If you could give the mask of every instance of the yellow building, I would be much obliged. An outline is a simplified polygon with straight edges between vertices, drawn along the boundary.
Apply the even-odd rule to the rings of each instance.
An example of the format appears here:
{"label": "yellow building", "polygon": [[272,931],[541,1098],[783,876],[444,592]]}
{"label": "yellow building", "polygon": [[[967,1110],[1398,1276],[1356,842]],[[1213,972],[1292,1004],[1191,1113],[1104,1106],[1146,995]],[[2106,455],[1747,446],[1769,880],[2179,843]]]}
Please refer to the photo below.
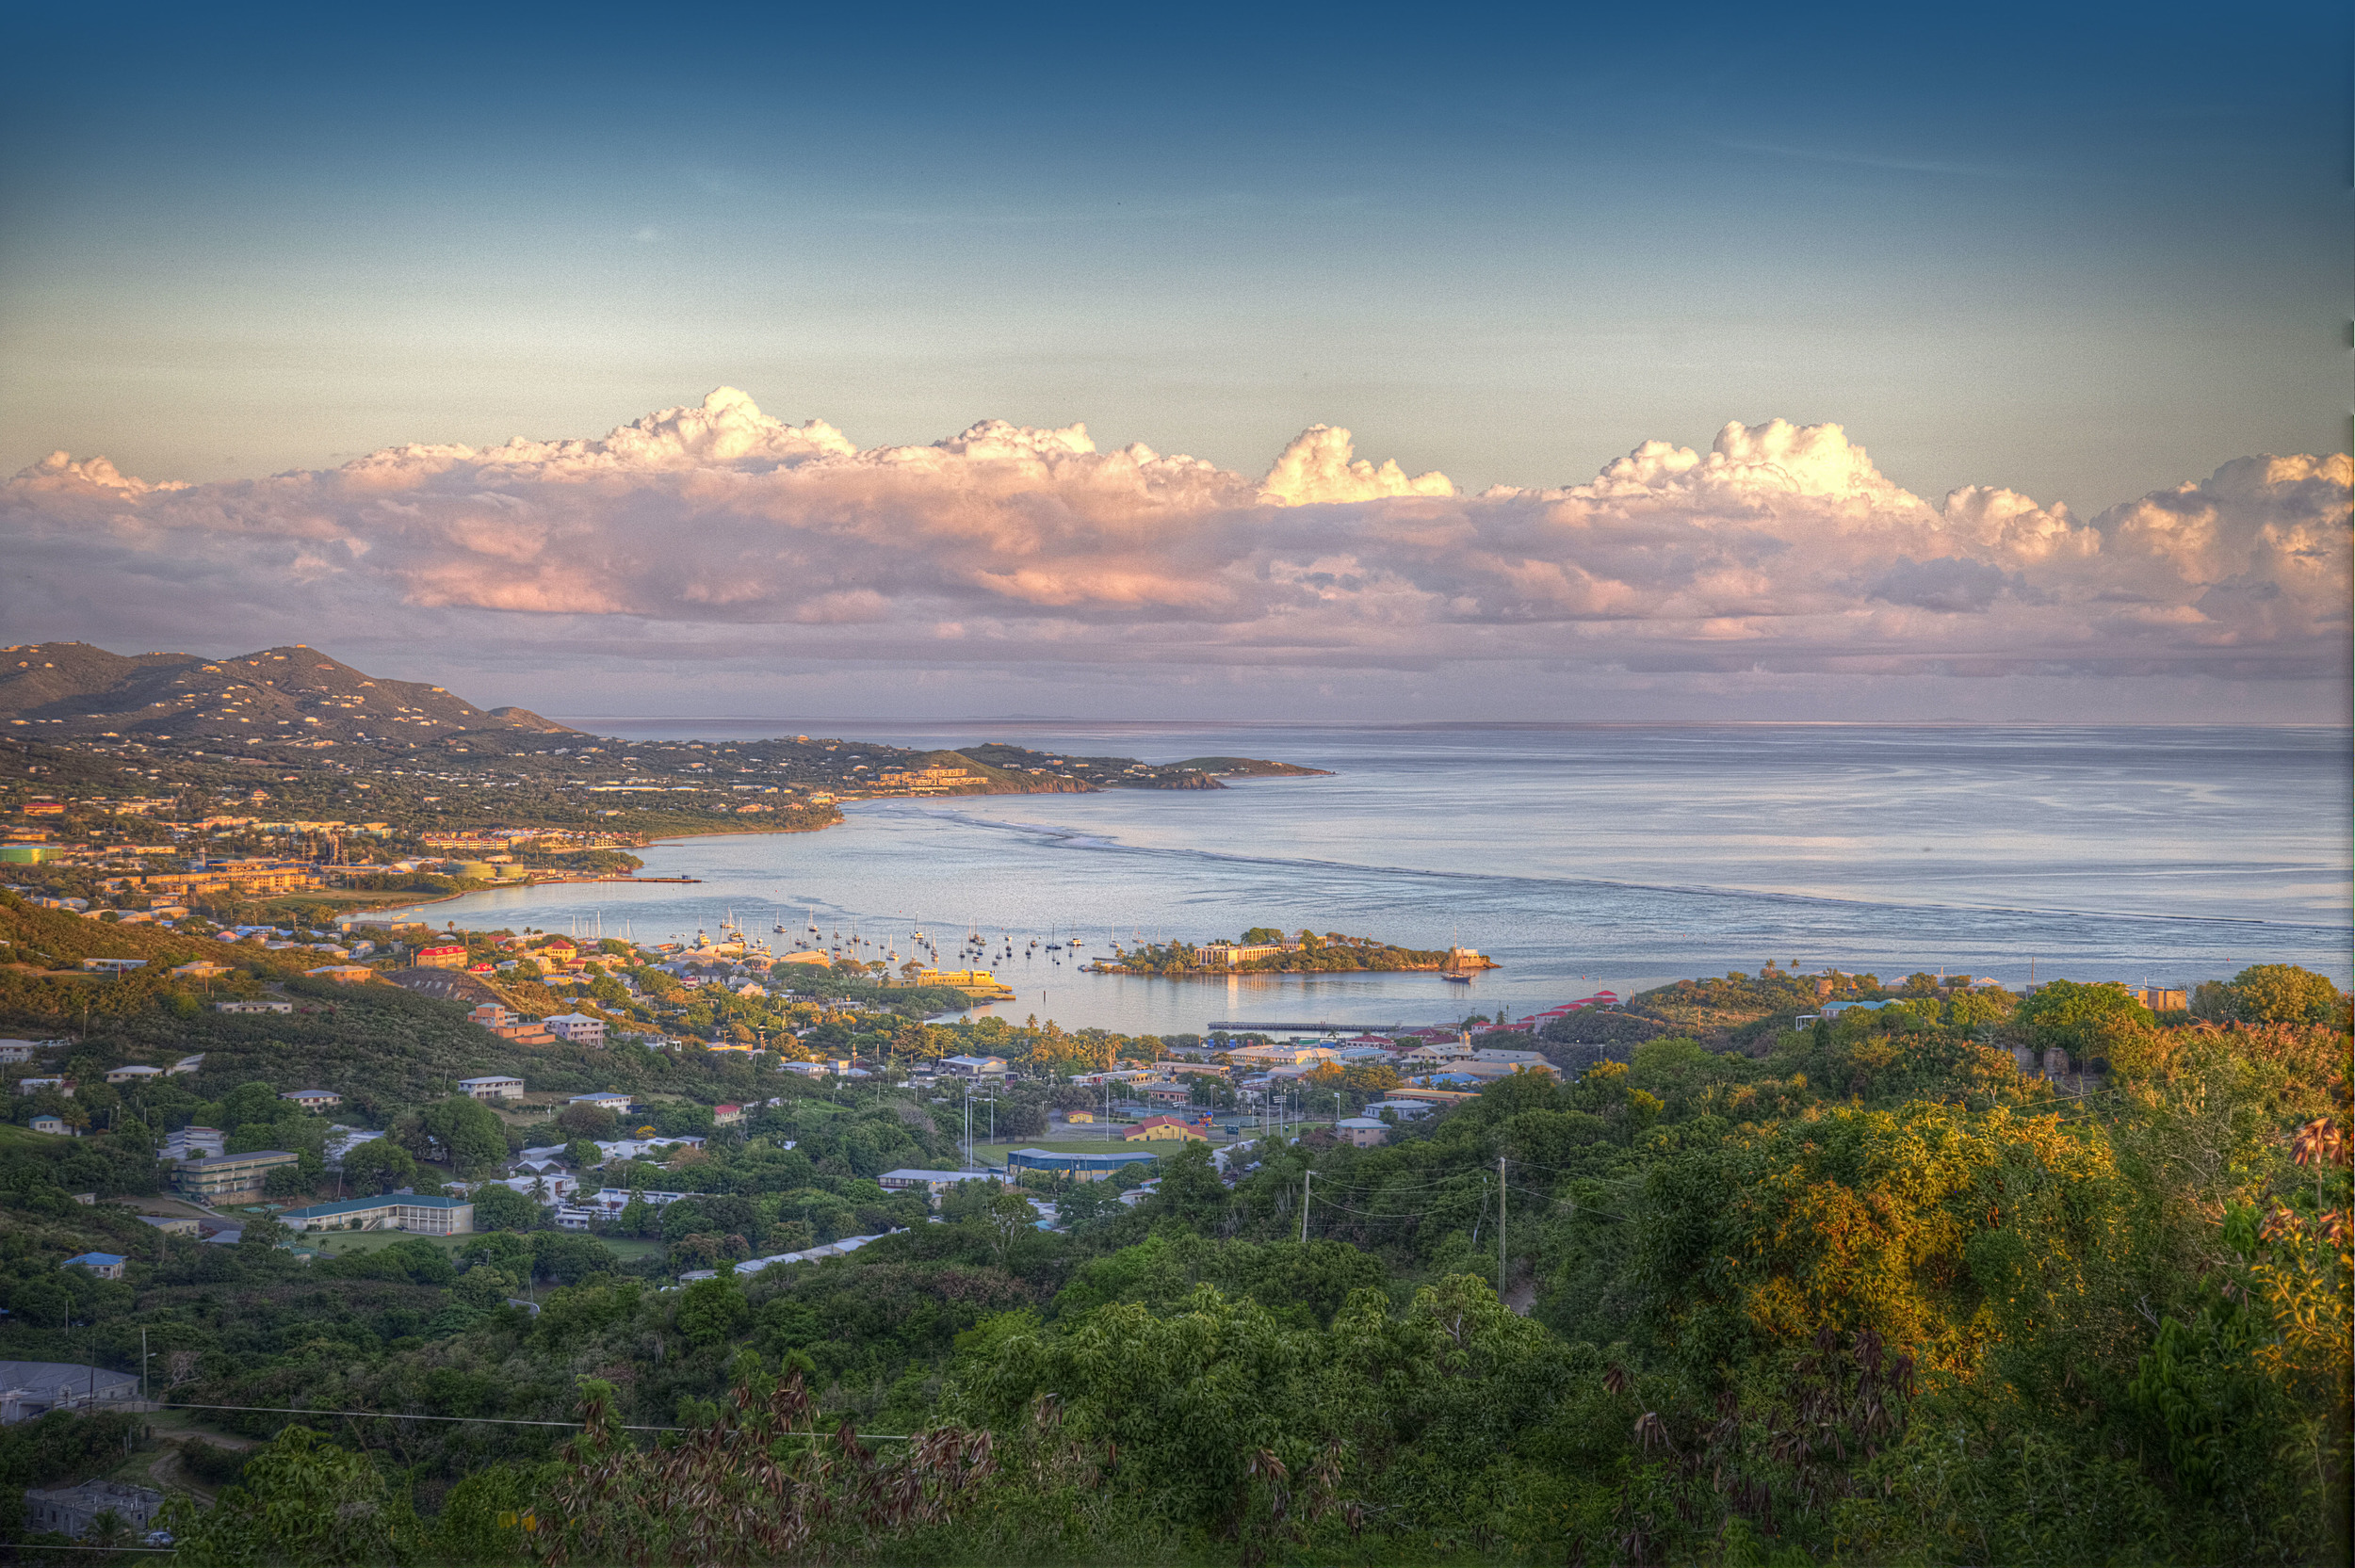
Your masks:
{"label": "yellow building", "polygon": [[1147,1118],[1129,1129],[1123,1136],[1128,1140],[1207,1140],[1207,1136],[1194,1125],[1171,1117],[1159,1116]]}
{"label": "yellow building", "polygon": [[919,986],[935,986],[959,990],[974,1000],[994,1001],[1010,1001],[1015,998],[1015,992],[989,971],[968,969],[950,971],[927,969],[920,972],[915,983]]}

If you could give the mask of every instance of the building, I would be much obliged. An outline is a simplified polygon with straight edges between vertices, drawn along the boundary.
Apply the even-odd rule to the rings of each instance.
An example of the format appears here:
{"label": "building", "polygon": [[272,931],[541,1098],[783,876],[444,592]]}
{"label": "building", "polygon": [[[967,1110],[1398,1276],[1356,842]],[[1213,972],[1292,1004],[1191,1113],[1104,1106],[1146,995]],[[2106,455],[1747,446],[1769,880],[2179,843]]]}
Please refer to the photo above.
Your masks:
{"label": "building", "polygon": [[151,1528],[164,1507],[164,1495],[156,1490],[95,1479],[71,1488],[28,1489],[24,1494],[24,1529],[36,1533],[58,1532],[77,1541],[87,1534],[102,1516],[110,1514],[133,1532],[144,1535]]}
{"label": "building", "polygon": [[72,1097],[74,1091],[73,1080],[60,1076],[27,1076],[17,1081],[16,1091],[20,1096],[35,1094],[46,1091],[53,1091],[66,1097]]}
{"label": "building", "polygon": [[918,986],[954,989],[975,1001],[1010,1001],[1016,998],[1012,987],[999,980],[991,971],[973,969],[946,971],[927,969],[919,972],[915,982]]}
{"label": "building", "polygon": [[525,1092],[524,1081],[518,1077],[504,1075],[487,1075],[460,1080],[456,1088],[477,1101],[519,1100]]}
{"label": "building", "polygon": [[138,1217],[139,1221],[166,1234],[194,1237],[198,1235],[199,1223],[195,1217],[142,1215]]}
{"label": "building", "polygon": [[1207,1135],[1195,1124],[1170,1116],[1150,1116],[1134,1124],[1122,1135],[1129,1141],[1147,1140],[1207,1140]]}
{"label": "building", "polygon": [[363,964],[332,964],[310,969],[304,972],[307,977],[331,980],[340,984],[363,983],[375,978],[375,971]]}
{"label": "building", "polygon": [[625,1114],[631,1107],[631,1098],[628,1094],[617,1091],[598,1091],[571,1097],[570,1104],[583,1104],[610,1110],[618,1114]]}
{"label": "building", "polygon": [[286,1151],[256,1151],[213,1157],[184,1160],[170,1173],[173,1190],[178,1196],[210,1205],[226,1201],[241,1201],[261,1196],[268,1173],[276,1169],[299,1166],[299,1156]]}
{"label": "building", "polygon": [[206,980],[232,972],[230,966],[204,960],[200,960],[174,967],[169,972],[173,978],[202,980]]}
{"label": "building", "polygon": [[1071,1175],[1083,1180],[1100,1179],[1130,1166],[1148,1165],[1158,1160],[1158,1154],[1148,1149],[1113,1150],[1103,1153],[1064,1153],[1033,1148],[1011,1151],[1007,1160],[1007,1174],[1027,1171]]}
{"label": "building", "polygon": [[341,1104],[340,1093],[317,1089],[307,1089],[282,1092],[278,1098],[297,1104],[303,1110],[315,1113],[330,1109]]}
{"label": "building", "polygon": [[1297,948],[1297,943],[1257,944],[1249,945],[1219,943],[1206,945],[1196,949],[1200,960],[1210,966],[1232,968],[1258,959],[1278,955]]}
{"label": "building", "polygon": [[125,1065],[108,1071],[105,1080],[109,1084],[120,1084],[164,1076],[164,1069],[141,1065]]}
{"label": "building", "polygon": [[292,1003],[285,1001],[265,1000],[229,1000],[215,1003],[215,1010],[226,1013],[292,1013]]}
{"label": "building", "polygon": [[0,1065],[14,1065],[30,1061],[46,1043],[19,1039],[0,1040]]}
{"label": "building", "polygon": [[61,1118],[54,1114],[36,1115],[28,1124],[34,1133],[57,1136],[73,1136],[73,1128]]}
{"label": "building", "polygon": [[938,1064],[940,1070],[950,1075],[965,1079],[1003,1078],[1009,1070],[1006,1059],[991,1056],[958,1055],[941,1059]]}
{"label": "building", "polygon": [[105,1404],[137,1398],[138,1386],[137,1376],[85,1365],[22,1361],[0,1361],[0,1424],[14,1424],[56,1410]]}
{"label": "building", "polygon": [[467,950],[463,945],[445,944],[418,948],[414,956],[414,965],[419,967],[462,969],[467,964]]}
{"label": "building", "polygon": [[169,1133],[158,1152],[159,1159],[181,1160],[221,1156],[225,1152],[225,1133],[219,1128],[192,1125]]}
{"label": "building", "polygon": [[886,1191],[921,1189],[935,1200],[950,1188],[966,1182],[1000,1180],[999,1172],[985,1170],[952,1172],[912,1169],[889,1171],[876,1179]]}
{"label": "building", "polygon": [[805,964],[830,968],[833,961],[829,955],[819,951],[802,950],[784,955],[777,962],[791,964]]}
{"label": "building", "polygon": [[118,975],[145,967],[149,961],[142,958],[86,958],[80,961],[82,970]]}
{"label": "building", "polygon": [[1435,1107],[1430,1103],[1410,1099],[1392,1098],[1368,1105],[1366,1108],[1370,1114],[1377,1117],[1385,1111],[1391,1113],[1399,1121],[1412,1121],[1429,1115]]}
{"label": "building", "polygon": [[1378,1146],[1388,1139],[1390,1128],[1379,1120],[1364,1117],[1343,1119],[1336,1123],[1336,1132],[1340,1138],[1358,1147]]}
{"label": "building", "polygon": [[1160,1081],[1144,1084],[1143,1090],[1145,1099],[1153,1105],[1185,1106],[1192,1099],[1192,1090],[1187,1084],[1172,1081]]}
{"label": "building", "polygon": [[280,1222],[297,1231],[332,1230],[398,1230],[425,1235],[453,1235],[472,1232],[474,1206],[469,1199],[396,1193],[379,1197],[352,1199],[285,1211],[279,1216]]}
{"label": "building", "polygon": [[106,1253],[91,1252],[66,1258],[58,1267],[79,1267],[103,1279],[118,1280],[122,1277],[126,1259],[122,1255]]}
{"label": "building", "polygon": [[497,1003],[483,1003],[472,1009],[468,1014],[469,1020],[495,1031],[514,1021],[515,1015]]}
{"label": "building", "polygon": [[606,1024],[604,1020],[577,1012],[551,1016],[542,1021],[542,1026],[550,1033],[577,1045],[600,1046],[605,1043]]}
{"label": "building", "polygon": [[713,1107],[713,1118],[715,1126],[732,1125],[742,1123],[746,1113],[744,1106],[732,1103],[723,1103]]}
{"label": "building", "polygon": [[2155,1012],[2185,1010],[2188,1006],[2188,995],[2185,990],[2146,987],[2136,990],[2136,998],[2147,1008]]}

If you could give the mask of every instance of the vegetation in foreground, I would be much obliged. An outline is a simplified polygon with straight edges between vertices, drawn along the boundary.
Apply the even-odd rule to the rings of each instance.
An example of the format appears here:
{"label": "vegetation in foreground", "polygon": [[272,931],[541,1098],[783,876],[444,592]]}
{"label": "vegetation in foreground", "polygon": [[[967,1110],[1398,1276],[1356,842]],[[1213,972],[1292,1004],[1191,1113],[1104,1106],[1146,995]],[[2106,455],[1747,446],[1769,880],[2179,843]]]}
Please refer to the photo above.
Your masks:
{"label": "vegetation in foreground", "polygon": [[[59,1255],[130,1224],[69,1198],[108,1140],[0,1149],[8,1355],[134,1366],[144,1327],[176,1402],[456,1416],[434,1422],[212,1413],[225,1435],[261,1442],[210,1505],[174,1502],[178,1554],[192,1562],[871,1561],[2319,1562],[2347,1557],[2349,1293],[2347,1002],[2315,976],[2267,965],[2203,997],[2207,1017],[2153,1017],[2116,987],[2055,985],[2022,1002],[1980,993],[1919,997],[1722,1050],[1664,1036],[1564,1084],[1523,1075],[1367,1150],[1307,1135],[1222,1176],[1198,1147],[1174,1154],[1134,1207],[1096,1190],[957,1189],[941,1214],[842,1258],[674,1285],[589,1238],[533,1229],[304,1261],[257,1237],[232,1248],[146,1236],[130,1276],[54,1301]],[[871,1177],[945,1149],[931,1106],[885,1090],[803,1093],[662,1173],[700,1195],[661,1220],[710,1248],[920,1218]],[[12,1485],[79,1477],[138,1432],[106,1416],[50,1418],[0,1446]],[[2063,1049],[2078,1070],[2056,1081],[2021,1074],[2010,1045]],[[1031,1198],[1061,1199],[1062,1231],[1033,1229]]]}

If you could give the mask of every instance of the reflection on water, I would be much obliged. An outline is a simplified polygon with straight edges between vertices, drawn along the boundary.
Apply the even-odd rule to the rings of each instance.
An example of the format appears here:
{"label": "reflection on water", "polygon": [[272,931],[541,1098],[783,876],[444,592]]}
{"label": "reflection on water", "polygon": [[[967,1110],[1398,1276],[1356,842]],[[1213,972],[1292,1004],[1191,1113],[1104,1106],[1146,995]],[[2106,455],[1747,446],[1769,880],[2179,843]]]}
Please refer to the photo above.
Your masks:
{"label": "reflection on water", "polygon": [[[858,737],[930,746],[1020,736],[1058,750],[1163,759],[1254,753],[1335,769],[1334,778],[1244,783],[1221,792],[1129,792],[866,802],[824,833],[695,839],[650,850],[647,873],[702,877],[701,886],[602,885],[479,893],[427,912],[472,928],[603,921],[604,934],[666,940],[735,915],[782,944],[814,908],[826,929],[853,927],[908,956],[917,927],[951,943],[970,929],[1013,935],[1017,957],[996,964],[1020,998],[996,1010],[1132,1031],[1189,1032],[1212,1020],[1426,1022],[1764,963],[1969,973],[2191,983],[2263,961],[2298,962],[2348,982],[2349,736],[2331,730],[1973,729],[1800,726],[1357,728],[1033,725],[853,730]],[[1461,939],[1506,964],[1463,988],[1428,974],[1187,980],[1087,976],[1044,953],[1045,937],[1076,932],[1092,959],[1112,940],[1231,937],[1251,924],[1342,931],[1432,948]]]}

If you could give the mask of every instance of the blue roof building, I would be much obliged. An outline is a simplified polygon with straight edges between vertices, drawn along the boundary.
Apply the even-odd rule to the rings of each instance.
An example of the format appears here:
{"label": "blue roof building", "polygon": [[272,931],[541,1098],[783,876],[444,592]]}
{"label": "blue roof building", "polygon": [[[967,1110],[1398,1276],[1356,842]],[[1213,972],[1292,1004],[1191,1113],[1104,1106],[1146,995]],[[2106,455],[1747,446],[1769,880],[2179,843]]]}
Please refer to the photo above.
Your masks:
{"label": "blue roof building", "polygon": [[1096,1153],[1069,1153],[1032,1148],[1012,1151],[1007,1157],[1008,1175],[1026,1171],[1072,1175],[1080,1179],[1095,1180],[1133,1165],[1149,1165],[1159,1158],[1158,1153],[1142,1147]]}
{"label": "blue roof building", "polygon": [[122,1275],[126,1259],[122,1255],[105,1253],[91,1252],[65,1259],[59,1267],[80,1267],[100,1277],[109,1279],[120,1279]]}

